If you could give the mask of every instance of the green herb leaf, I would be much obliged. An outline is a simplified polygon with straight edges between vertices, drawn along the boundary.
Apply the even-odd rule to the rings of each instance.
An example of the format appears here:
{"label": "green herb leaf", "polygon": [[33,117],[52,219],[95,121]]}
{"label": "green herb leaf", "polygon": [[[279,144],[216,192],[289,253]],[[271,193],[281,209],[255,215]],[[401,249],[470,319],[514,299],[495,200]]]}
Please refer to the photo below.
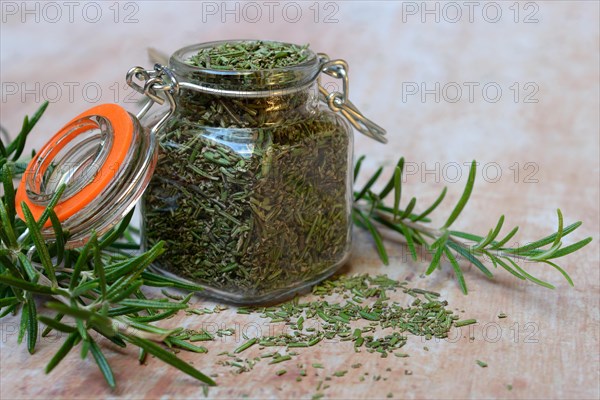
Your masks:
{"label": "green herb leaf", "polygon": [[90,337],[87,341],[89,342],[89,349],[92,355],[104,377],[107,382],[111,388],[115,388],[116,384],[114,376],[111,368],[101,350],[94,340]]}
{"label": "green herb leaf", "polygon": [[125,340],[141,348],[170,365],[191,376],[211,386],[215,386],[217,384],[210,378],[175,356],[158,345],[148,340],[134,336],[128,335],[124,335]]}
{"label": "green herb leaf", "polygon": [[458,217],[464,208],[469,199],[474,185],[476,172],[476,161],[472,161],[467,182],[463,193],[457,204],[454,209],[451,213],[446,222],[443,226],[444,229],[449,227]]}
{"label": "green herb leaf", "polygon": [[49,252],[38,226],[29,208],[25,202],[22,202],[21,204],[28,228],[36,248],[37,253],[40,258],[41,262],[48,277],[54,286],[58,286],[54,270],[54,266],[51,260]]}
{"label": "green herb leaf", "polygon": [[465,295],[468,294],[467,286],[466,285],[462,271],[452,252],[452,251],[447,248],[445,248],[445,253],[451,264],[454,270],[457,280],[462,291]]}
{"label": "green herb leaf", "polygon": [[27,315],[27,334],[28,340],[27,345],[29,353],[32,354],[35,352],[35,348],[37,340],[38,333],[38,329],[37,312],[35,303],[31,294],[28,294],[26,301],[26,305],[28,310]]}
{"label": "green herb leaf", "polygon": [[54,356],[50,360],[45,369],[46,374],[50,373],[64,358],[70,351],[80,338],[78,332],[74,332],[69,334],[69,335],[65,341]]}

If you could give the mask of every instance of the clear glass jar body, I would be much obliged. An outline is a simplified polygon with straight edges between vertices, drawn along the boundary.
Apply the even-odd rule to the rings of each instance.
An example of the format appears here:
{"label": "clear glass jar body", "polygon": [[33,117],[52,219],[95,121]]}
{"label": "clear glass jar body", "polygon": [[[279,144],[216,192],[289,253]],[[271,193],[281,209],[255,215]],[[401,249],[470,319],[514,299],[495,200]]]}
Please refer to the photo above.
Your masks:
{"label": "clear glass jar body", "polygon": [[311,51],[305,63],[291,68],[262,71],[233,72],[211,71],[190,66],[184,61],[201,46],[215,45],[210,43],[183,49],[173,55],[169,65],[180,81],[209,87],[208,92],[181,89],[176,112],[158,135],[159,145],[157,166],[142,201],[143,238],[147,248],[162,239],[166,242],[166,251],[153,265],[161,271],[203,285],[208,295],[241,304],[257,304],[284,298],[333,274],[346,260],[350,252],[351,234],[352,180],[351,169],[353,148],[352,129],[340,116],[319,105],[317,88],[318,60]]}

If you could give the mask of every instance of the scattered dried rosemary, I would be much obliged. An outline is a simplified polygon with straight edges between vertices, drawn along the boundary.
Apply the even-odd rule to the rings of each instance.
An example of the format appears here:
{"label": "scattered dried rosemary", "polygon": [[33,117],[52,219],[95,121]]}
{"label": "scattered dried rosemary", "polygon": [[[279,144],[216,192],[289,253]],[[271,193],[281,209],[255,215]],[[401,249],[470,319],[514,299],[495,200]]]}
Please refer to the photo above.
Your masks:
{"label": "scattered dried rosemary", "polygon": [[[410,336],[419,336],[429,340],[435,338],[446,338],[452,328],[477,321],[469,319],[458,323],[459,316],[447,307],[448,302],[439,300],[439,293],[408,287],[408,282],[399,282],[384,275],[374,276],[365,274],[353,276],[343,275],[323,282],[313,287],[313,298],[301,297],[276,306],[247,308],[238,308],[237,313],[241,315],[253,314],[268,320],[270,324],[283,324],[285,329],[281,333],[250,338],[230,352],[221,353],[226,359],[219,360],[219,364],[232,367],[235,373],[249,372],[260,363],[266,361],[270,364],[291,363],[298,351],[321,344],[349,342],[356,352],[367,352],[386,359],[391,352],[398,358],[407,358],[408,354],[399,352],[408,342]],[[185,331],[177,338],[192,341],[201,333],[194,331]],[[332,371],[333,378],[345,375],[348,370]],[[311,363],[312,369],[324,369],[325,365],[321,363]],[[300,376],[306,376],[306,369],[300,364]],[[391,295],[395,292],[402,292],[405,296]],[[358,368],[363,364],[352,364],[352,368]],[[252,353],[251,358],[243,358]]]}
{"label": "scattered dried rosemary", "polygon": [[[158,164],[144,199],[145,238],[148,247],[161,240],[166,240],[166,252],[156,263],[162,269],[216,290],[217,294],[242,302],[253,302],[275,297],[291,288],[312,283],[333,271],[344,259],[348,252],[350,223],[349,164],[349,133],[345,124],[332,113],[317,111],[314,91],[306,88],[292,93],[270,95],[263,97],[225,96],[186,90],[180,94],[179,110],[161,136]],[[235,45],[226,44],[201,51],[187,62],[198,66],[233,70],[269,68],[295,65],[315,55],[304,47],[266,42],[243,42]],[[250,91],[263,90],[271,78],[262,76],[267,80],[236,81],[238,90]],[[295,75],[285,79],[278,73],[278,82],[293,80]],[[226,75],[217,85],[230,83]],[[196,75],[186,77],[193,81]]]}

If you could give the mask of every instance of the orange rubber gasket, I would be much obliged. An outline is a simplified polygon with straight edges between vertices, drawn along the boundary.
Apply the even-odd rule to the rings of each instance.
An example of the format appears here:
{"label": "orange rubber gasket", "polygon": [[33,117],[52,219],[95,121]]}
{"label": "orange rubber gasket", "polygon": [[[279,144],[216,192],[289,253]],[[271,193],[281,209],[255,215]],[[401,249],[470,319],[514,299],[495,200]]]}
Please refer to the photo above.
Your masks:
{"label": "orange rubber gasket", "polygon": [[[61,140],[69,131],[73,129],[72,125],[83,118],[96,116],[100,116],[108,120],[111,124],[113,135],[112,147],[105,161],[100,167],[95,177],[76,194],[55,206],[54,210],[61,223],[81,210],[100,195],[106,188],[122,166],[132,142],[134,126],[131,117],[125,109],[115,104],[104,104],[92,108],[77,116],[56,133],[36,155],[31,161],[23,175],[20,185],[16,193],[16,213],[24,221],[24,216],[21,205],[22,201],[26,203],[35,218],[38,220],[46,207],[32,202],[26,193],[26,181],[28,176],[34,173],[33,169],[38,161],[39,156],[43,154],[51,155],[56,154],[67,144],[79,134],[91,129],[96,125],[90,124],[84,124],[80,127],[72,131],[70,140]],[[50,163],[51,156],[48,161],[43,163],[39,170],[38,174],[42,175]],[[48,220],[43,227],[50,227],[52,221]]]}

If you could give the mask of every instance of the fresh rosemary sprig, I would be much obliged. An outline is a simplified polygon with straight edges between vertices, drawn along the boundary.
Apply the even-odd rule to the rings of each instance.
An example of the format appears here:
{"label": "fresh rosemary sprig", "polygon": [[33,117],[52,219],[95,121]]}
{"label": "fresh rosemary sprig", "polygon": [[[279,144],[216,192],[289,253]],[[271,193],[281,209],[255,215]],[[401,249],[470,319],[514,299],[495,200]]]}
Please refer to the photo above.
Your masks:
{"label": "fresh rosemary sprig", "polygon": [[[26,117],[21,132],[12,143],[6,146],[0,140],[0,169],[4,194],[0,203],[0,318],[21,309],[21,323],[18,338],[20,343],[27,333],[27,346],[30,353],[35,351],[40,322],[47,326],[41,335],[46,336],[53,330],[68,334],[67,338],[46,367],[46,372],[51,372],[75,346],[80,344],[82,359],[91,353],[109,385],[115,387],[115,377],[98,343],[94,338],[93,331],[124,348],[128,343],[140,348],[142,361],[147,352],[208,385],[214,385],[213,380],[178,358],[158,343],[185,349],[189,343],[171,339],[183,329],[163,329],[145,322],[164,319],[185,308],[194,291],[202,290],[199,287],[148,272],[145,268],[163,252],[163,243],[159,242],[151,249],[139,255],[132,255],[131,251],[139,251],[139,247],[128,230],[131,213],[113,230],[101,237],[94,235],[82,249],[66,249],[64,245],[70,234],[62,229],[53,208],[64,190],[64,186],[59,188],[42,216],[36,221],[27,206],[23,204],[25,221],[16,218],[13,178],[23,170],[23,164],[17,161],[23,150],[27,136],[46,108],[46,102],[31,119]],[[147,298],[140,289],[142,285],[180,288],[192,291],[189,296],[177,302],[164,298]],[[43,240],[40,230],[49,218],[52,223],[56,239],[49,244]],[[34,296],[48,297],[43,311],[37,308]],[[50,310],[54,315],[45,315]]]}
{"label": "fresh rosemary sprig", "polygon": [[[426,271],[427,276],[440,267],[444,256],[450,262],[461,290],[467,295],[467,287],[459,260],[463,258],[474,265],[488,278],[492,278],[494,274],[483,264],[489,260],[495,268],[501,267],[519,279],[528,280],[548,288],[554,288],[554,286],[529,274],[521,265],[525,262],[538,262],[547,264],[559,271],[573,287],[573,282],[569,274],[551,260],[565,256],[578,250],[592,241],[591,237],[563,247],[562,239],[577,229],[583,223],[579,221],[564,227],[562,212],[558,209],[558,227],[557,232],[528,244],[516,247],[506,246],[519,230],[517,226],[503,236],[499,236],[505,221],[503,214],[495,226],[484,236],[450,229],[452,225],[463,210],[469,199],[475,182],[476,168],[475,160],[471,165],[467,182],[463,194],[443,225],[437,229],[427,224],[431,222],[427,217],[442,203],[447,191],[445,187],[434,202],[422,212],[416,212],[417,199],[413,197],[402,210],[400,207],[404,158],[400,158],[396,166],[393,175],[381,191],[376,192],[372,189],[383,171],[381,166],[360,190],[354,192],[353,219],[357,225],[369,231],[373,238],[380,257],[384,263],[388,265],[388,256],[380,231],[382,227],[396,232],[403,236],[413,259],[417,260],[416,246],[422,246],[433,257]],[[354,178],[358,176],[364,156],[358,159],[354,171]],[[389,197],[393,202],[391,207],[384,202]]]}

